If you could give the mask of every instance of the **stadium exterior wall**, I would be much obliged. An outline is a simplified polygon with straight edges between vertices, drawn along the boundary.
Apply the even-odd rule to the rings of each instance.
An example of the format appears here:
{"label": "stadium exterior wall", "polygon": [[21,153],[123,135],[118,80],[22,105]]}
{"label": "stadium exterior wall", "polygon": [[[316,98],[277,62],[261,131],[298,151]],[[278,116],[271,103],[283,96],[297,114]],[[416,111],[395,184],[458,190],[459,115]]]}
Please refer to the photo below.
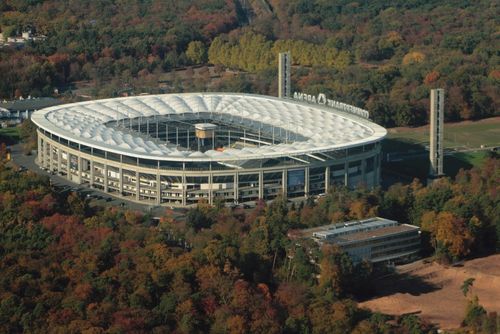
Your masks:
{"label": "stadium exterior wall", "polygon": [[60,137],[44,129],[38,128],[38,151],[37,162],[41,167],[55,172],[78,184],[86,184],[123,199],[153,205],[172,205],[184,206],[194,204],[203,199],[212,204],[216,198],[231,203],[241,203],[260,199],[269,200],[281,193],[289,197],[311,196],[326,193],[331,186],[338,184],[353,187],[362,184],[370,188],[378,185],[380,181],[381,145],[380,141],[351,148],[339,149],[331,152],[332,160],[311,162],[307,164],[299,162],[269,167],[259,166],[255,168],[235,169],[220,169],[208,162],[207,169],[190,168],[189,162],[182,162],[175,168],[161,165],[161,161],[152,159],[146,164],[141,164],[141,159],[93,149]]}

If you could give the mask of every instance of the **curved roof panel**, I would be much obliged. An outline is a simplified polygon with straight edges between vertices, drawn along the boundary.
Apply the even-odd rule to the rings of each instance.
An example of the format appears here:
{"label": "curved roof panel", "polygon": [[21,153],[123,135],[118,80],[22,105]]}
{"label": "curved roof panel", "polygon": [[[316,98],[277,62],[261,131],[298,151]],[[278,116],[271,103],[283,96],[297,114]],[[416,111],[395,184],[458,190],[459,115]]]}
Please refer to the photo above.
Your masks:
{"label": "curved roof panel", "polygon": [[[34,123],[45,130],[74,142],[115,153],[148,159],[187,161],[228,161],[278,157],[328,151],[363,145],[381,140],[387,133],[384,128],[366,119],[329,107],[259,95],[219,93],[187,93],[183,94],[151,95],[89,101],[51,107],[37,111],[31,116]],[[230,119],[234,122],[258,129],[270,129],[274,127],[297,134],[291,142],[240,149],[228,149],[221,154],[215,151],[199,152],[180,151],[177,147],[155,140],[149,140],[143,136],[130,134],[113,127],[105,126],[108,122],[140,117],[150,117],[176,115],[191,116],[195,118],[197,113],[208,113],[215,119]]]}

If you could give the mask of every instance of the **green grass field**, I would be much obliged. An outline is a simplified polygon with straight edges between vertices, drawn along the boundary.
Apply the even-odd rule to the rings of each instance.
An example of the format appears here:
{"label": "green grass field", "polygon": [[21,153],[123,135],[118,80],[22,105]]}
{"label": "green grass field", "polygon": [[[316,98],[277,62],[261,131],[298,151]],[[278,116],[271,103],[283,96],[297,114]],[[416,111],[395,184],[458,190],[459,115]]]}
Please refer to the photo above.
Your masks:
{"label": "green grass field", "polygon": [[0,142],[4,142],[9,145],[19,141],[20,139],[20,134],[19,127],[9,127],[7,128],[0,128]]}
{"label": "green grass field", "polygon": [[[479,148],[482,144],[486,147],[496,146],[500,146],[500,117],[479,122],[469,122],[445,124],[444,133],[444,138],[443,143],[445,148],[463,147],[474,148]],[[408,129],[395,132],[390,129],[388,136],[389,139],[405,140],[409,142],[427,145],[429,142],[429,127],[422,128]]]}
{"label": "green grass field", "polygon": [[[466,169],[481,165],[489,155],[488,150],[480,150],[481,144],[485,147],[493,147],[500,146],[500,117],[480,122],[469,122],[450,124],[445,124],[444,135],[444,147],[449,149],[453,148],[458,149],[470,149],[477,148],[477,151],[457,152],[445,156],[444,165],[444,171],[446,175],[454,177],[461,168]],[[395,162],[384,162],[384,171],[402,176],[406,179],[410,180],[416,177],[422,180],[426,180],[429,167],[428,154],[425,148],[429,142],[429,128],[425,128],[389,130],[389,134],[383,143],[384,158],[387,153],[398,152],[403,153],[420,152],[420,155]]]}

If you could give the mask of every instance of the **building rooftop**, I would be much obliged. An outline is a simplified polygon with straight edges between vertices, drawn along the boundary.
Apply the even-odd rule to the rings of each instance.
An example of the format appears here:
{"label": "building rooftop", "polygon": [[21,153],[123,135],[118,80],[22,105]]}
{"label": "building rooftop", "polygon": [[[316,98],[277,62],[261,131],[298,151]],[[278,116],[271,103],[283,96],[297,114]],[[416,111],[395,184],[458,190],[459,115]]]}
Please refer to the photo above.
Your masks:
{"label": "building rooftop", "polygon": [[389,226],[395,226],[399,224],[395,221],[382,218],[376,217],[363,220],[351,221],[343,223],[327,225],[322,229],[313,233],[313,237],[321,239],[328,239],[341,236],[359,232],[369,231]]}
{"label": "building rooftop", "polygon": [[402,233],[407,231],[418,230],[420,227],[406,224],[400,224],[396,221],[378,217],[376,217],[367,219],[326,225],[303,230],[291,234],[304,238],[311,237],[321,242],[331,242],[339,244],[346,244],[350,242],[374,238],[395,234]]}
{"label": "building rooftop", "polygon": [[62,104],[60,103],[62,102],[54,98],[46,97],[40,98],[33,98],[21,100],[17,100],[2,102],[0,102],[0,107],[12,111],[10,112],[24,111],[29,110],[29,111],[41,109],[54,106]]}
{"label": "building rooftop", "polygon": [[402,225],[384,227],[369,231],[357,232],[351,234],[335,237],[332,239],[328,239],[328,243],[329,242],[335,243],[339,245],[344,245],[356,241],[372,239],[403,233],[405,232],[419,230],[419,227],[411,225],[405,224],[400,224]]}
{"label": "building rooftop", "polygon": [[[81,102],[43,109],[33,114],[32,120],[40,127],[61,137],[77,143],[116,153],[140,158],[179,161],[241,161],[251,159],[276,158],[333,151],[380,141],[387,133],[384,128],[366,119],[345,112],[340,109],[266,96],[245,94],[213,93],[187,93],[185,94],[150,95]],[[209,150],[204,152],[194,151],[181,151],[174,147],[141,138],[132,134],[125,133],[119,129],[107,126],[108,122],[117,122],[125,119],[157,116],[190,119],[204,118],[250,128],[256,131],[271,133],[279,130],[280,137],[291,133],[298,134],[293,141],[288,140],[272,145],[263,145],[258,147],[230,148],[223,151]]]}

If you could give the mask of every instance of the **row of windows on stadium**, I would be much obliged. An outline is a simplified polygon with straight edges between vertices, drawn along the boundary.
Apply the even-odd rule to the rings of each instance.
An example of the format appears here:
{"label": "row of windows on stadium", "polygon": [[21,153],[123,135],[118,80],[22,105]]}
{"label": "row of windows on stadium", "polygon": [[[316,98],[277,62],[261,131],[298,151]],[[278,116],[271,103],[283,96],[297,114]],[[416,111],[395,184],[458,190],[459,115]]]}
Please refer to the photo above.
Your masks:
{"label": "row of windows on stadium", "polygon": [[[309,169],[309,182],[325,181],[325,167],[313,167]],[[350,162],[349,161],[347,174],[350,178],[362,175],[362,162],[359,160]],[[345,167],[343,164],[330,166],[330,179],[345,179]],[[263,172],[263,179],[264,183],[268,182],[281,181],[283,177],[283,172]],[[292,170],[287,171],[287,179],[305,179],[305,169]],[[213,176],[213,183],[230,183],[234,182],[234,175],[225,175],[223,176]],[[192,183],[199,184],[208,183],[208,176],[187,176],[187,183]],[[119,180],[120,176],[119,168],[111,166],[107,166],[107,174],[108,178]],[[239,182],[248,181],[259,182],[259,175],[254,173],[239,175]],[[366,159],[365,174],[369,173],[374,171],[376,162],[375,157],[370,157]],[[171,176],[161,175],[161,179],[171,183],[182,183],[182,176]],[[123,169],[123,175],[125,182],[130,178],[130,182],[135,183],[135,172]],[[94,176],[99,176],[103,177],[104,166],[96,162],[94,165]],[[156,182],[156,175],[143,173],[139,173],[141,179],[150,177],[152,182]],[[70,170],[77,175],[78,167],[76,159],[70,163]],[[89,171],[90,167],[87,163],[87,168],[82,168],[82,172]],[[66,161],[63,161],[61,168],[65,171]]]}
{"label": "row of windows on stadium", "polygon": [[[185,162],[185,170],[205,170],[216,169],[211,167],[209,162],[205,163],[201,163]],[[362,162],[361,160],[357,160],[349,162],[348,167],[348,174],[361,174],[362,170],[361,168]],[[182,162],[179,163],[166,161],[160,161],[160,169],[182,169]],[[375,156],[366,158],[365,174],[366,173],[373,171],[375,162]],[[336,165],[330,166],[332,173],[332,177],[334,172],[340,171],[344,172],[345,167],[344,163],[340,165]],[[156,168],[156,165],[147,165],[139,163],[139,166],[149,167]],[[261,167],[270,167],[269,163],[264,163]],[[63,163],[66,163],[66,159],[62,159]],[[71,168],[77,170],[76,165]],[[324,174],[324,168],[322,168],[322,174]],[[245,167],[249,168],[248,163]],[[206,168],[202,168],[201,166],[206,166]],[[112,166],[108,166],[108,168],[112,168]],[[280,160],[278,159],[271,159],[274,160]],[[58,158],[53,158],[56,160]],[[95,165],[99,163],[94,163]],[[126,163],[125,161],[122,162]]]}
{"label": "row of windows on stadium", "polygon": [[[60,137],[42,129],[40,129],[44,134],[62,145],[93,156],[104,158],[108,160],[149,168],[172,169],[178,170],[182,169],[189,170],[218,170],[235,169],[219,164],[213,164],[209,162],[192,162],[168,161],[138,158],[106,151],[76,143]],[[336,159],[343,159],[347,157],[366,152],[370,152],[380,145],[380,142],[376,142],[347,149],[343,149],[327,152],[323,154],[319,153],[317,155],[324,159],[330,157]],[[281,165],[304,165],[297,160],[286,157],[266,159],[255,159],[248,162],[245,168],[263,168]],[[312,163],[320,161],[309,156],[301,155],[296,158]]]}
{"label": "row of windows on stadium", "polygon": [[[139,163],[135,158],[127,162],[126,156],[122,156],[122,163],[133,165],[138,165],[142,167],[153,168],[157,168],[159,163],[159,169],[171,169],[182,170],[184,165],[184,170],[229,170],[234,168],[232,168],[209,162],[204,162],[200,163],[194,162],[187,162],[159,161],[155,160],[139,159]],[[278,158],[262,160],[257,160],[249,161],[241,167],[248,168],[272,167],[280,165],[297,165],[297,161],[286,157]],[[120,162],[120,159],[114,159],[120,155],[109,152],[104,155],[94,154],[92,155],[108,159],[112,161]],[[366,172],[373,170],[374,156],[366,158],[367,169]],[[349,169],[354,167],[361,166],[361,161],[359,160],[349,162]],[[344,165],[339,165],[331,166],[332,170],[344,170]],[[298,157],[302,160],[306,160],[300,156]],[[314,160],[310,160],[311,163],[316,161]],[[66,161],[66,158],[61,160]]]}
{"label": "row of windows on stadium", "polygon": [[[325,178],[325,168],[311,168],[309,172],[309,182],[324,182]],[[263,177],[264,185],[268,182],[273,182],[282,181],[283,177],[283,172],[264,172]],[[330,179],[345,178],[344,164],[330,167]],[[305,180],[305,172],[303,168],[297,170],[289,170],[287,174],[288,183],[291,180]],[[353,177],[361,175],[361,161],[355,161],[349,164],[349,169],[348,176]],[[211,183],[234,183],[234,175],[214,175]],[[238,176],[239,183],[246,182],[253,182],[258,184],[259,180],[259,174],[243,174]],[[186,183],[201,184],[208,184],[208,176],[186,176]],[[182,176],[160,175],[161,180],[173,184],[182,184]],[[136,176],[133,171],[128,171],[123,169],[123,177],[124,181],[128,181],[135,185]],[[373,157],[367,159],[365,173],[373,172],[375,166]],[[156,175],[150,175],[143,173],[139,173],[141,179],[148,179],[149,175],[152,186],[156,184]],[[119,171],[108,170],[108,178],[119,180],[120,176]],[[104,177],[102,172],[95,168],[94,175]],[[76,169],[71,169],[75,171]]]}

